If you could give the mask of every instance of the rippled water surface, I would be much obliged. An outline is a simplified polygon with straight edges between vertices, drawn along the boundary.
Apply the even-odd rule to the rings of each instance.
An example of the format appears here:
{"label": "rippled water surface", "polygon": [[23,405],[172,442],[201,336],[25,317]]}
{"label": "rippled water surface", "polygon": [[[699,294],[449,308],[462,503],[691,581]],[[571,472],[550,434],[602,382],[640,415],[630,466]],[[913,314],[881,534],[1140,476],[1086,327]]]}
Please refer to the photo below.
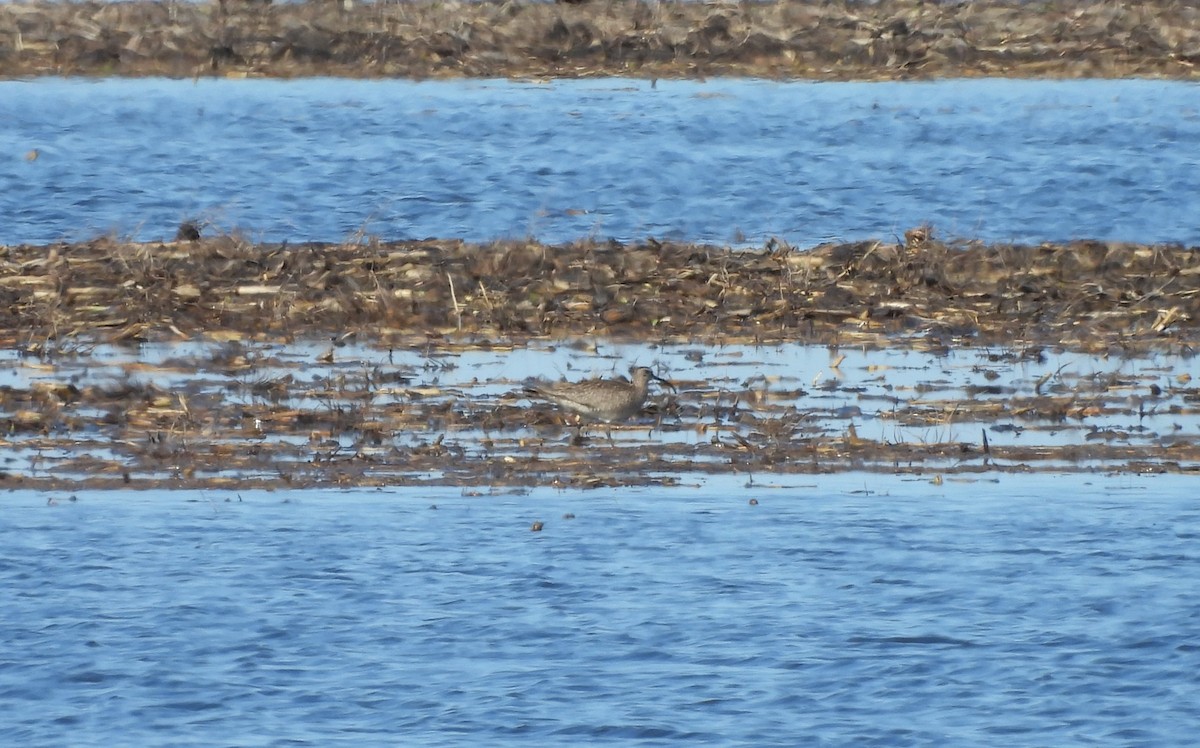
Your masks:
{"label": "rippled water surface", "polygon": [[591,236],[636,240],[650,235],[700,241],[757,243],[774,234],[801,245],[831,238],[889,237],[928,220],[948,235],[1025,241],[1089,238],[1200,243],[1200,110],[1197,84],[1156,81],[952,81],[932,83],[785,83],[725,80],[698,82],[629,80],[521,82],[48,80],[0,84],[0,243],[81,239],[107,231],[142,239],[170,238],[181,219],[200,217],[221,230],[240,229],[256,240],[341,240],[361,230],[388,238],[459,237],[475,240],[531,235],[553,242]]}
{"label": "rippled water surface", "polygon": [[722,478],[694,488],[480,496],[435,492],[81,494],[75,498],[16,492],[0,496],[0,643],[0,732],[11,745],[543,745],[695,743],[769,745],[1191,745],[1200,721],[1195,705],[1200,669],[1200,601],[1195,594],[1200,548],[1200,513],[1188,478],[1013,476],[944,484],[849,474],[769,486],[769,476]]}
{"label": "rippled water surface", "polygon": [[[1200,690],[1200,515],[1193,478],[1095,475],[917,479],[859,475],[788,477],[688,477],[695,487],[467,496],[456,490],[0,495],[0,744],[30,746],[755,744],[759,745],[1192,745],[1200,725],[1194,698]],[[1087,237],[1200,244],[1200,111],[1195,84],[1151,81],[791,84],[750,81],[639,81],[479,82],[40,80],[0,85],[0,242],[41,242],[111,231],[138,238],[170,237],[180,220],[195,217],[266,240],[340,240],[361,229],[390,238],[435,236],[639,239],[649,235],[715,242],[885,237],[927,220],[949,234],[1022,242]],[[879,389],[907,384],[909,360],[883,375],[849,359],[846,377]],[[939,386],[956,391],[977,382],[976,362],[954,362],[934,371]],[[821,366],[788,376],[818,384]],[[1133,369],[1152,379],[1168,375],[1139,363]],[[492,372],[507,387],[520,374]]]}

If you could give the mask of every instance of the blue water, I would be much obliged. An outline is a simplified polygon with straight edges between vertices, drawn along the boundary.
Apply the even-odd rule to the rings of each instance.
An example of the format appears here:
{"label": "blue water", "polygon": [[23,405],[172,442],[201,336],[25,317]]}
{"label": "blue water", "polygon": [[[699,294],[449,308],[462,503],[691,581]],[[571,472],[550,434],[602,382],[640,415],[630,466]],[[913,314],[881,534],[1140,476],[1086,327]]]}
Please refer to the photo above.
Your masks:
{"label": "blue water", "polygon": [[791,487],[745,488],[746,475],[693,488],[468,497],[452,490],[271,493],[80,494],[77,501],[22,492],[0,495],[0,735],[6,745],[651,745],[1044,746],[1195,745],[1200,683],[1200,511],[1193,480],[1181,477],[1006,476],[966,483],[851,475],[790,479]]}
{"label": "blue water", "polygon": [[475,241],[526,235],[561,242],[589,236],[633,241],[649,236],[752,245],[774,235],[802,245],[829,239],[887,238],[928,220],[945,235],[1031,242],[1085,238],[1200,243],[1200,88],[1194,83],[1159,81],[1033,81],[979,80],[926,83],[786,83],[734,80],[687,81],[589,80],[539,84],[499,81],[39,80],[0,84],[0,242],[46,242],[111,232],[137,239],[171,238],[182,219],[200,218],[215,231],[240,230],[253,240],[343,240],[363,231],[387,238],[460,237]]}

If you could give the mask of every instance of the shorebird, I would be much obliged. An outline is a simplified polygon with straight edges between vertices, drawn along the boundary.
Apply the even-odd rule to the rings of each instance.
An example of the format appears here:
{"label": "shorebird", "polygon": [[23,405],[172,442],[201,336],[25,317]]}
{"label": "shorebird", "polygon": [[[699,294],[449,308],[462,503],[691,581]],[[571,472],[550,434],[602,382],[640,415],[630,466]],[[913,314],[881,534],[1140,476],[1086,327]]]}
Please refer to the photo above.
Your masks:
{"label": "shorebird", "polygon": [[525,388],[525,395],[548,401],[585,418],[610,424],[627,420],[641,410],[648,393],[648,387],[651,380],[660,382],[673,389],[673,385],[667,380],[655,375],[648,367],[636,367],[631,370],[632,381],[601,379],[594,379],[576,382],[563,382]]}

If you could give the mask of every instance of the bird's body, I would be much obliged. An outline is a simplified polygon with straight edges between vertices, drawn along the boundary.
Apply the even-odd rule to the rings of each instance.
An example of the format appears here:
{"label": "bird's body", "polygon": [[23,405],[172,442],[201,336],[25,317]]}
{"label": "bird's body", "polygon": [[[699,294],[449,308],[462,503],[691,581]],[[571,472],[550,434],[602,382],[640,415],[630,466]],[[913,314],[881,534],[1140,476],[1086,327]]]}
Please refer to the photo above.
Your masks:
{"label": "bird's body", "polygon": [[642,408],[648,393],[649,381],[654,380],[670,385],[666,380],[658,377],[647,367],[635,367],[632,371],[632,381],[601,379],[595,379],[576,382],[563,382],[525,388],[525,394],[551,402],[564,409],[589,419],[610,424],[625,421],[639,412]]}

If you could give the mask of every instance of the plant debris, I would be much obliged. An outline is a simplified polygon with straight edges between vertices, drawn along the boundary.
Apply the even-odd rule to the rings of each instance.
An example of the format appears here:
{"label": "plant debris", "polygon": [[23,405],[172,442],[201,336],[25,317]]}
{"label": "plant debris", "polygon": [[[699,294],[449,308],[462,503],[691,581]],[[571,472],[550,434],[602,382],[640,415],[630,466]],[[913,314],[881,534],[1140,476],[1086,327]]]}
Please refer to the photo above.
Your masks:
{"label": "plant debris", "polygon": [[941,3],[916,0],[724,3],[593,0],[589,2],[305,2],[272,4],[268,2],[57,2],[37,0],[0,5],[0,78],[48,75],[346,77],[577,77],[596,76],[669,77],[740,76],[842,80],[959,77],[1200,77],[1200,10],[1188,0],[1138,0],[1122,3],[1070,0]]}
{"label": "plant debris", "polygon": [[[872,241],[797,249],[775,240],[757,250],[651,241],[629,245],[589,241],[553,246],[525,240],[472,245],[457,240],[294,245],[252,244],[232,235],[136,244],[105,238],[74,244],[0,247],[0,294],[9,382],[0,386],[0,486],[33,488],[272,487],[373,485],[554,486],[670,485],[690,475],[816,473],[854,469],[918,474],[1051,470],[1200,472],[1200,396],[1187,369],[1200,333],[1200,249],[1087,241],[1029,246],[945,243],[924,227],[901,242]],[[695,369],[692,377],[673,378],[679,392],[659,392],[630,423],[613,426],[611,441],[552,405],[524,400],[522,382],[489,380],[458,369],[463,356],[506,357],[515,347],[569,348],[582,367],[596,360],[597,346],[623,342],[655,349]],[[765,346],[817,345],[830,347],[829,374],[808,382],[759,370]],[[847,352],[901,350],[926,362],[927,375],[897,379],[884,365],[847,363]],[[949,382],[932,361],[976,357],[964,380]],[[1081,361],[1056,367],[1047,359],[1068,354]]]}
{"label": "plant debris", "polygon": [[103,342],[209,339],[289,340],[306,337],[358,335],[395,347],[449,344],[456,346],[587,338],[672,342],[885,344],[901,337],[932,348],[963,344],[1052,345],[1086,352],[1133,351],[1196,343],[1200,325],[1200,248],[1090,241],[1032,246],[939,241],[919,235],[903,242],[867,241],[798,249],[774,239],[758,250],[648,240],[634,244],[588,240],[555,246],[524,239],[473,245],[459,240],[385,241],[370,239],[346,243],[256,244],[231,236],[136,244],[103,238],[77,244],[0,246],[0,346],[35,351],[69,339]]}

